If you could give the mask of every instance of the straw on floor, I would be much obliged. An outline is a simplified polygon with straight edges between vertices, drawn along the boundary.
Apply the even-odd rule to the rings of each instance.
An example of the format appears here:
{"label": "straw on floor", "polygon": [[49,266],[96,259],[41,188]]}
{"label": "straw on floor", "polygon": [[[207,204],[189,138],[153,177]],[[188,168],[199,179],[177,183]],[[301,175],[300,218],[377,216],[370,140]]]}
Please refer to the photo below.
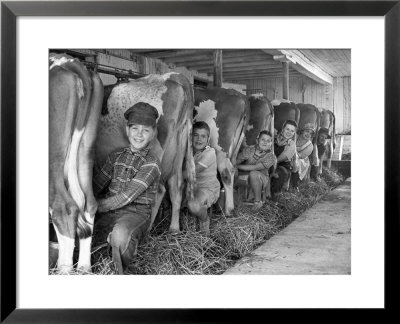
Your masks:
{"label": "straw on floor", "polygon": [[[166,212],[161,219],[157,219],[151,233],[139,246],[137,256],[127,269],[126,274],[174,275],[183,274],[198,275],[221,274],[233,265],[236,261],[252,251],[289,224],[307,209],[311,207],[332,189],[342,182],[343,178],[335,172],[324,168],[321,181],[301,183],[299,192],[292,190],[276,195],[275,201],[268,200],[256,213],[247,205],[242,205],[235,209],[232,216],[228,217],[220,210],[215,210],[210,224],[210,237],[205,237],[199,232],[197,220],[184,210],[181,215],[180,224],[182,232],[178,235],[172,236],[168,234],[169,218]],[[106,275],[116,273],[109,249],[104,242],[109,229],[105,224],[106,220],[102,219],[96,223],[93,247],[104,245],[92,255],[92,273]],[[163,210],[168,210],[168,205],[163,205]]]}

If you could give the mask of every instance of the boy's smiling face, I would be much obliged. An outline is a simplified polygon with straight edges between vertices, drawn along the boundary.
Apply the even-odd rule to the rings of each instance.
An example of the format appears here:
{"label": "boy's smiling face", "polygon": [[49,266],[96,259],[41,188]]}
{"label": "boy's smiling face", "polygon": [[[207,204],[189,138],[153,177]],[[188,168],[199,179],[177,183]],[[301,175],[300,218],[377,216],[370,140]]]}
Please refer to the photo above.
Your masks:
{"label": "boy's smiling face", "polygon": [[152,126],[148,126],[137,124],[133,124],[131,125],[126,127],[126,130],[128,138],[132,151],[137,151],[142,149],[146,147],[153,139],[155,135],[155,130]]}
{"label": "boy's smiling face", "polygon": [[206,129],[200,128],[194,128],[193,130],[192,141],[194,152],[200,151],[201,150],[205,148],[208,143],[209,135],[208,131]]}
{"label": "boy's smiling face", "polygon": [[272,137],[266,134],[262,134],[257,140],[257,144],[258,144],[260,150],[262,151],[266,151],[271,149],[273,141]]}
{"label": "boy's smiling face", "polygon": [[290,124],[286,124],[282,132],[283,135],[285,139],[290,139],[294,136],[296,131],[296,127]]}

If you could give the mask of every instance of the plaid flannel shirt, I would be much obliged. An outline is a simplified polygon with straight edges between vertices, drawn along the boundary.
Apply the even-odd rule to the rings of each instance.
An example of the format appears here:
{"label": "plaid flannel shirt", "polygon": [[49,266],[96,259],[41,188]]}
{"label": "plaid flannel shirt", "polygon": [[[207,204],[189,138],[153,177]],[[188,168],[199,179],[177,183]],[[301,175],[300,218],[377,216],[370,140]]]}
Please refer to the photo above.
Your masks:
{"label": "plaid flannel shirt", "polygon": [[133,202],[140,204],[152,205],[158,188],[161,173],[160,168],[160,161],[153,154],[149,153],[148,147],[138,152],[134,152],[128,147],[112,153],[108,157],[106,162],[99,172],[93,179],[93,188],[96,198],[108,185],[108,192],[105,198],[99,200],[99,211],[104,212],[110,210],[115,210]]}

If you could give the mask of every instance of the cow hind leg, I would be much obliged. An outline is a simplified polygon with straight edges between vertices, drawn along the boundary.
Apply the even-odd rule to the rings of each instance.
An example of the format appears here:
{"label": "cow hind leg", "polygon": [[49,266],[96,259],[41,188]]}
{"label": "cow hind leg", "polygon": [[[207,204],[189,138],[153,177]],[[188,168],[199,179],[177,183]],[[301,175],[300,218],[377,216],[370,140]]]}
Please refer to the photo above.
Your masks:
{"label": "cow hind leg", "polygon": [[179,222],[180,210],[182,199],[182,171],[180,170],[177,174],[173,175],[168,181],[169,190],[172,206],[172,211],[171,222],[169,230],[169,234],[178,234],[180,231],[179,226]]}
{"label": "cow hind leg", "polygon": [[147,234],[149,233],[153,225],[155,218],[157,214],[162,201],[165,195],[166,191],[166,189],[164,185],[160,183],[159,188],[157,193],[156,193],[154,206],[152,207],[152,211],[150,224],[147,230]]}
{"label": "cow hind leg", "polygon": [[332,158],[333,154],[333,139],[331,139],[329,147],[329,150],[327,158],[327,168],[330,169],[331,167]]}
{"label": "cow hind leg", "polygon": [[168,180],[168,183],[170,198],[172,205],[172,211],[171,222],[169,230],[169,234],[177,234],[180,232],[179,225],[179,220],[181,204],[182,200],[183,182],[183,177],[182,173],[183,165],[183,161],[185,156],[188,143],[188,137],[187,132],[188,130],[187,123],[184,128],[181,128],[178,132],[178,136],[176,140],[176,145],[174,148],[176,153],[171,161],[171,165],[172,169],[171,175]]}
{"label": "cow hind leg", "polygon": [[182,199],[183,183],[182,168],[184,156],[185,153],[183,148],[186,148],[187,143],[186,141],[185,132],[181,132],[178,141],[179,145],[176,147],[176,151],[177,155],[174,164],[175,172],[173,172],[171,177],[168,179],[168,183],[171,203],[172,203],[172,211],[171,222],[169,230],[170,234],[177,234],[180,232],[179,225],[179,221],[180,211]]}
{"label": "cow hind leg", "polygon": [[97,210],[97,203],[93,193],[92,182],[94,159],[94,148],[103,95],[103,89],[101,81],[97,75],[93,74],[92,76],[93,86],[93,92],[91,97],[91,101],[89,106],[90,112],[79,148],[79,152],[78,161],[79,161],[78,170],[79,182],[86,199],[85,210],[82,217],[78,217],[77,232],[80,242],[78,268],[89,273],[91,266],[90,257],[92,237],[95,214]]}
{"label": "cow hind leg", "polygon": [[[79,250],[78,269],[84,272],[91,272],[91,250],[92,236],[90,235],[82,239],[81,237],[79,240]],[[85,212],[85,226],[88,227],[88,231],[93,234],[94,219],[95,215],[87,212]]]}
{"label": "cow hind leg", "polygon": [[[58,210],[50,210],[51,218],[52,216],[55,231],[56,231],[59,249],[58,254],[57,269],[60,274],[67,274],[71,272],[73,268],[73,254],[75,246],[75,242],[74,235],[71,235],[72,237],[62,234],[62,232],[66,232],[66,227],[68,231],[72,231],[75,227],[73,220],[74,217],[68,216],[65,208],[61,208]],[[77,213],[77,210],[74,212]],[[72,220],[72,222],[68,221]]]}
{"label": "cow hind leg", "polygon": [[323,164],[324,160],[325,153],[321,156],[320,160],[320,164],[318,166],[318,176],[322,175]]}
{"label": "cow hind leg", "polygon": [[[78,206],[73,199],[66,186],[66,177],[68,177],[68,158],[70,155],[70,142],[74,128],[75,118],[77,111],[79,97],[78,92],[78,81],[74,75],[61,68],[55,68],[50,74],[49,105],[50,103],[50,125],[49,130],[51,135],[49,144],[50,166],[50,197],[49,201],[50,211],[59,244],[58,270],[62,273],[68,273],[72,268],[72,260],[75,242],[77,216],[79,212]],[[75,135],[75,143],[77,139]]]}
{"label": "cow hind leg", "polygon": [[234,197],[233,190],[234,176],[234,172],[230,172],[228,169],[224,169],[220,174],[223,185],[225,192],[225,209],[224,211],[227,216],[231,215],[234,209]]}

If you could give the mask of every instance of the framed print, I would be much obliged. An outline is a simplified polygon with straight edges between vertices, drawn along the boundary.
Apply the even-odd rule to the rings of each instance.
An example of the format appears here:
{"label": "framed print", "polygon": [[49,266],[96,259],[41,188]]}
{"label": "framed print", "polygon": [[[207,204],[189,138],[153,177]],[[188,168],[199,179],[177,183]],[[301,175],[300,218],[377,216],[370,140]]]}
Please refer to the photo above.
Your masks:
{"label": "framed print", "polygon": [[[235,321],[237,308],[250,316],[266,316],[265,308],[393,308],[394,300],[389,297],[398,280],[391,262],[398,254],[393,238],[399,234],[399,199],[398,181],[400,81],[400,5],[398,1],[131,1],[118,2],[6,1],[1,4],[1,88],[1,321],[8,323],[33,322],[69,323],[104,322],[218,322]],[[44,223],[37,214],[48,213],[47,199],[48,189],[48,49],[55,48],[220,48],[352,48],[352,94],[355,147],[354,151],[352,217],[352,273],[349,277],[264,276],[240,277],[201,276],[207,278],[190,278],[186,276],[139,276],[127,276],[121,279],[113,276],[49,276],[46,266],[39,262],[44,234],[38,228]],[[29,214],[29,226],[20,222],[26,220]]]}

